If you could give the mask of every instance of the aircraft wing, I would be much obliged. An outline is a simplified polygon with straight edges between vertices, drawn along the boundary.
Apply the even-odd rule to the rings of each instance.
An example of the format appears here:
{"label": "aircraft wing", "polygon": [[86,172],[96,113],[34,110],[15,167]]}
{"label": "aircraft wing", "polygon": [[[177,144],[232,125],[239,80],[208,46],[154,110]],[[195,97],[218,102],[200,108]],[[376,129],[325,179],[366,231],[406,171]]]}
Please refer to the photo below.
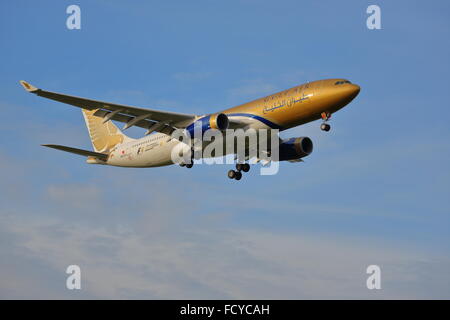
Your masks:
{"label": "aircraft wing", "polygon": [[195,120],[196,115],[171,112],[157,110],[117,104],[89,99],[52,92],[39,89],[22,80],[20,83],[27,91],[42,97],[68,104],[85,109],[92,110],[98,109],[93,115],[103,117],[105,122],[109,120],[114,120],[125,123],[124,130],[132,126],[136,126],[148,129],[147,134],[156,131],[162,132],[168,128],[170,133],[175,128],[184,128],[190,124]]}

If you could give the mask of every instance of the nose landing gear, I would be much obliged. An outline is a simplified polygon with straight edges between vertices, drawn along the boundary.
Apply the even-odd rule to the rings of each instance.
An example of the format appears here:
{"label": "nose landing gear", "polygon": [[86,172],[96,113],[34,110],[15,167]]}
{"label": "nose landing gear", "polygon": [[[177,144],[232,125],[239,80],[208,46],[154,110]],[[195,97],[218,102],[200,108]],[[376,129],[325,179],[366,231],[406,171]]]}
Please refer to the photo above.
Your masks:
{"label": "nose landing gear", "polygon": [[330,125],[326,123],[322,123],[320,127],[322,131],[326,131],[326,132],[330,131],[331,127]]}
{"label": "nose landing gear", "polygon": [[234,170],[229,170],[228,173],[228,177],[231,179],[240,180],[242,177],[242,172],[248,172],[250,169],[250,165],[247,163],[242,164],[238,163],[237,165],[236,163],[236,171]]}
{"label": "nose landing gear", "polygon": [[322,131],[328,132],[329,130],[330,132],[331,127],[327,122],[331,117],[331,113],[327,112],[322,112],[321,115],[323,122],[320,127]]}

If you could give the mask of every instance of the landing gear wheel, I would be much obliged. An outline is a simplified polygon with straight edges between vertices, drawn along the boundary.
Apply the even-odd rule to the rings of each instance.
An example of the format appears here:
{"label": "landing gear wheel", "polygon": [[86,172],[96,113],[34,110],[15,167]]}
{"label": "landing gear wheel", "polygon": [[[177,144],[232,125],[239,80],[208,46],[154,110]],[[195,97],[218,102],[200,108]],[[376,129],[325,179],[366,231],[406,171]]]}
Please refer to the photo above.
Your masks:
{"label": "landing gear wheel", "polygon": [[244,172],[248,172],[250,169],[250,165],[246,163],[242,164],[238,163],[237,165],[236,163],[236,170],[240,172],[242,171]]}
{"label": "landing gear wheel", "polygon": [[235,178],[236,180],[240,180],[242,177],[242,173],[239,171],[238,170],[235,174]]}
{"label": "landing gear wheel", "polygon": [[321,129],[322,130],[327,132],[330,131],[331,127],[330,125],[326,123],[322,123],[320,127]]}
{"label": "landing gear wheel", "polygon": [[184,165],[187,167],[185,168],[192,168],[193,167],[193,163],[188,164]]}
{"label": "landing gear wheel", "polygon": [[228,172],[228,176],[230,179],[234,179],[236,176],[236,171],[232,170],[229,170]]}
{"label": "landing gear wheel", "polygon": [[181,166],[179,167],[182,167],[187,166],[185,165],[187,164],[183,163],[178,164]]}

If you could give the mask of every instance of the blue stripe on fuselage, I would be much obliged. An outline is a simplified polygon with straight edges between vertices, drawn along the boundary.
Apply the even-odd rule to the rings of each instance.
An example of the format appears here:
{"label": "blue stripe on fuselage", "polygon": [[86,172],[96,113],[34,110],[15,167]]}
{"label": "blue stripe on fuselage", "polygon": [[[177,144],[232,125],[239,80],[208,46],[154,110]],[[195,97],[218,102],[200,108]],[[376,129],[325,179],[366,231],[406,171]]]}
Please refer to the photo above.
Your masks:
{"label": "blue stripe on fuselage", "polygon": [[227,116],[239,116],[252,118],[257,120],[267,125],[273,129],[282,129],[282,127],[260,116],[252,114],[246,113],[229,113],[231,114],[227,114]]}

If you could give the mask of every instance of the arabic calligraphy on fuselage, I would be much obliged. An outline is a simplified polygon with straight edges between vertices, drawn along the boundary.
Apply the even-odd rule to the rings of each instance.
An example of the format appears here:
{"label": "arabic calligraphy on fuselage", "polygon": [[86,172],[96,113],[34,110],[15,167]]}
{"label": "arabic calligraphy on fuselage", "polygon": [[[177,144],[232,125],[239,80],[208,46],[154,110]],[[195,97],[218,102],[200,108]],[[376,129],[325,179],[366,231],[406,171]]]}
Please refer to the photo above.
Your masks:
{"label": "arabic calligraphy on fuselage", "polygon": [[295,100],[294,99],[296,98],[294,98],[287,103],[280,103],[282,104],[271,106],[273,107],[268,106],[264,106],[263,109],[263,114],[268,114],[266,113],[272,112],[278,109],[285,107],[289,107],[298,102],[302,102],[305,100],[309,99],[312,95],[313,94],[306,94],[308,95],[303,94],[299,99]]}

